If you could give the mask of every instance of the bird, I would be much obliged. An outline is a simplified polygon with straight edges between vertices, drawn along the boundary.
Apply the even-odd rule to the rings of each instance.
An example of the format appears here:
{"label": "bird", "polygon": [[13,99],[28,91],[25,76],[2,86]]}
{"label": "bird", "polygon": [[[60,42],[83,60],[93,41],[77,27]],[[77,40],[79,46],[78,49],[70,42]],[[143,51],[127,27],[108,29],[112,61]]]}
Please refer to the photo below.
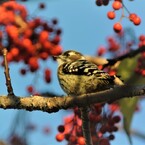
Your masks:
{"label": "bird", "polygon": [[73,50],[69,50],[67,51],[66,51],[60,55],[56,56],[56,59],[58,63],[58,69],[57,74],[59,82],[61,87],[64,91],[66,94],[74,96],[79,95],[96,92],[105,90],[110,88],[114,86],[114,76],[110,76],[107,72],[103,72],[105,71],[99,69],[97,65],[87,60],[86,59],[81,53]]}
{"label": "bird", "polygon": [[[99,69],[97,65],[87,60],[86,59],[82,53],[72,50],[68,50],[57,56],[54,58],[57,60],[58,64],[57,76],[61,87],[67,95],[75,96],[82,95],[84,94],[97,92],[112,88],[114,85],[114,81],[115,77],[114,76],[110,76],[107,72],[104,71]],[[82,123],[82,127],[84,138],[85,136],[86,145],[92,145],[91,135],[89,127],[88,111],[88,107],[81,107],[80,109],[81,113]]]}

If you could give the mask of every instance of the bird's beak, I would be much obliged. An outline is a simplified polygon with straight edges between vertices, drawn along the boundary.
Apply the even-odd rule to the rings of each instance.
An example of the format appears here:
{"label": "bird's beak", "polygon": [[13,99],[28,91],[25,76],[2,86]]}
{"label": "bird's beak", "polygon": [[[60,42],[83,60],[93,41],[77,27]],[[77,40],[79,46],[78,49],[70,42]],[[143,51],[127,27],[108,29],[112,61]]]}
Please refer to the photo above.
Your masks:
{"label": "bird's beak", "polygon": [[58,61],[58,59],[61,59],[61,55],[56,55],[58,56],[52,56],[54,60]]}
{"label": "bird's beak", "polygon": [[57,60],[58,56],[53,56],[51,57],[55,60]]}

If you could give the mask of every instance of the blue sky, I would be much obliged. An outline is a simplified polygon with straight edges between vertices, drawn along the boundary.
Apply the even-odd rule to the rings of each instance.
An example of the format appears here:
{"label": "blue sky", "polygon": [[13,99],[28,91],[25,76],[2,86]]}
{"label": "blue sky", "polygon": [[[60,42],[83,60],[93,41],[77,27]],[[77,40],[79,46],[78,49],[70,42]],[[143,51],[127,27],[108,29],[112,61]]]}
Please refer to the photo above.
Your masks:
{"label": "blue sky", "polygon": [[[95,0],[48,0],[46,3],[46,0],[32,0],[24,3],[30,12],[30,15],[39,16],[47,20],[54,18],[58,18],[59,24],[63,31],[61,45],[63,46],[64,50],[73,49],[89,55],[96,55],[97,47],[106,43],[106,37],[114,33],[112,28],[114,23],[118,21],[119,17],[114,20],[107,20],[106,13],[110,10],[112,10],[111,5],[104,7],[97,7],[95,4]],[[60,111],[56,113],[49,114],[38,111],[33,112],[29,113],[29,120],[36,123],[40,130],[30,135],[30,145],[34,145],[49,144],[54,145],[58,144],[62,145],[65,143],[56,143],[55,139],[56,129],[58,124],[62,123],[63,117],[68,113],[65,111]],[[145,5],[145,1],[136,1],[130,2],[126,0],[125,4],[130,11],[138,14],[142,18],[142,22],[140,26],[134,26],[130,21],[125,18],[122,22],[123,27],[132,27],[138,37],[141,34],[145,34],[145,11],[144,7]],[[19,76],[19,70],[23,64],[15,65],[13,62],[10,66],[11,77],[15,93],[17,95],[25,96],[26,94],[25,89],[26,85],[33,83],[33,75],[29,74],[25,77]],[[52,83],[50,84],[45,84],[41,79],[41,72],[40,75],[40,79],[37,80],[37,84],[36,88],[41,91],[50,90],[60,94],[64,94],[59,86],[56,75],[57,64],[50,60],[41,67],[47,65],[53,70]],[[6,138],[9,132],[10,126],[14,117],[17,112],[16,110],[6,110],[0,109],[0,117],[1,115],[0,124],[0,139]],[[145,134],[145,129],[144,125],[145,119],[144,120],[145,109],[143,106],[145,102],[141,102],[141,107],[142,109],[140,113],[135,114],[135,116],[132,125],[135,128],[144,132]],[[112,145],[118,144],[119,145],[130,145],[124,133],[117,133],[116,140],[112,142]],[[0,94],[6,94],[6,88],[4,84],[4,77],[3,70],[4,69],[0,68]],[[44,136],[40,131],[43,126],[52,126],[53,131],[51,136]],[[38,6],[36,2],[45,2],[47,5],[46,9],[41,11],[37,10]],[[144,145],[143,141],[137,138],[133,138],[133,143],[139,145]],[[121,12],[117,12],[118,16]]]}

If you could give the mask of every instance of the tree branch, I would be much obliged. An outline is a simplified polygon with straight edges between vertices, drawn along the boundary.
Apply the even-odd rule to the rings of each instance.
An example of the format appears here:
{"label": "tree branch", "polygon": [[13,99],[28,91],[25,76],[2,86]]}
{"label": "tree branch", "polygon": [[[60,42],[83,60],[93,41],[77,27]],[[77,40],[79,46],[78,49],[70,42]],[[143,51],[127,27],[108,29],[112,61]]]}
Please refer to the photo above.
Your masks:
{"label": "tree branch", "polygon": [[61,109],[65,109],[72,108],[76,106],[81,107],[85,107],[95,103],[104,103],[111,102],[115,101],[119,99],[130,97],[145,95],[145,85],[143,86],[127,86],[123,85],[125,86],[116,87],[116,88],[105,91],[95,93],[80,95],[82,96],[73,97],[69,96],[61,97],[46,97],[40,96],[20,97],[16,97],[4,96],[0,96],[0,108],[7,109],[24,109],[29,111],[38,110],[39,110],[50,113],[59,111]]}
{"label": "tree branch", "polygon": [[130,58],[135,56],[140,53],[145,51],[145,46],[143,46],[139,47],[139,48],[135,50],[131,50],[131,51],[123,55],[113,59],[107,59],[108,63],[104,64],[103,68],[104,67],[105,67],[113,65],[118,61],[120,61],[126,58]]}
{"label": "tree branch", "polygon": [[12,86],[11,82],[11,78],[10,77],[8,64],[7,59],[7,49],[5,48],[3,48],[2,53],[3,51],[4,63],[4,71],[5,75],[6,83],[8,94],[9,95],[15,97]]}
{"label": "tree branch", "polygon": [[145,46],[142,46],[136,49],[137,50],[132,50],[129,52],[125,54],[118,57],[112,59],[108,59],[101,57],[95,57],[89,56],[85,56],[86,59],[96,64],[97,65],[103,65],[104,68],[108,66],[112,66],[113,65],[118,61],[120,61],[124,59],[133,57],[140,53],[145,51]]}

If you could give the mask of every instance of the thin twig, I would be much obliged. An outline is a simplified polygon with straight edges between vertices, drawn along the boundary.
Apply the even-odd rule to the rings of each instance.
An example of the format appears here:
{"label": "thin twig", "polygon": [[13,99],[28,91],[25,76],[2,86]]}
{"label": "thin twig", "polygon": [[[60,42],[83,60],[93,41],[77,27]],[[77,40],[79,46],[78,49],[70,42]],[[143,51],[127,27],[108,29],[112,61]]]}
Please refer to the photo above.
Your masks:
{"label": "thin twig", "polygon": [[8,64],[7,59],[7,49],[5,48],[3,48],[2,53],[3,51],[4,63],[4,71],[6,82],[6,84],[8,95],[13,96],[15,96],[13,90],[11,83],[11,78],[10,77]]}
{"label": "thin twig", "polygon": [[124,4],[122,1],[123,8],[124,7],[128,13],[129,15],[130,13],[130,12]]}

